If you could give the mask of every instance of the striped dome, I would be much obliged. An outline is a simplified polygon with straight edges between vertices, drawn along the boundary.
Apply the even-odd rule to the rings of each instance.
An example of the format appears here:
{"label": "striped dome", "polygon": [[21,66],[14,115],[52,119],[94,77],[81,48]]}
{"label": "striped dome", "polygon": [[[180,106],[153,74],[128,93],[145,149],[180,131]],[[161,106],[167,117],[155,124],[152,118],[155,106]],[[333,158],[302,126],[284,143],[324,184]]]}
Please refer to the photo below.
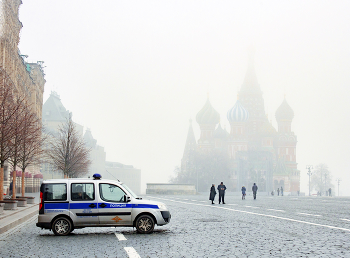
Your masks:
{"label": "striped dome", "polygon": [[247,121],[249,117],[249,113],[242,105],[238,99],[236,103],[227,113],[227,119],[228,119],[230,123],[239,122],[243,122]]}

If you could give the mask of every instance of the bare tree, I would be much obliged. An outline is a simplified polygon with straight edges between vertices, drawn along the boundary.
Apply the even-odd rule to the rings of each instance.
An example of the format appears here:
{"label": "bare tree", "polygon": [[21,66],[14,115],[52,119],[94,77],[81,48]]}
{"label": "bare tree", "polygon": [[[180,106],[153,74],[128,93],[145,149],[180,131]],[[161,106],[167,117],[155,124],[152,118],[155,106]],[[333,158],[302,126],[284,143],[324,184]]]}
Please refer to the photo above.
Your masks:
{"label": "bare tree", "polygon": [[14,94],[14,84],[4,70],[0,67],[0,162],[1,166],[0,173],[0,200],[3,200],[3,194],[4,190],[3,186],[4,180],[4,170],[5,162],[11,157],[13,149],[14,143],[14,139],[16,132],[15,127],[16,129],[15,117],[22,105],[19,101],[15,101]]}
{"label": "bare tree", "polygon": [[74,123],[70,116],[66,122],[59,127],[57,136],[52,138],[48,145],[49,147],[46,153],[49,163],[53,165],[57,170],[61,171],[65,177],[79,177],[87,173],[91,162],[89,156],[91,149],[87,148],[83,140],[80,136],[77,131]]}
{"label": "bare tree", "polygon": [[311,183],[311,188],[316,190],[320,192],[321,194],[326,192],[329,189],[327,188],[332,188],[333,186],[331,182],[332,178],[331,172],[329,170],[327,165],[325,164],[320,164],[316,166],[312,176],[311,175],[311,180],[310,185]]}
{"label": "bare tree", "polygon": [[13,191],[12,198],[16,198],[16,167],[19,162],[21,149],[20,149],[22,145],[21,143],[23,140],[23,131],[25,128],[25,117],[24,113],[26,109],[24,105],[23,104],[23,99],[18,97],[15,101],[18,106],[18,111],[14,114],[13,119],[13,124],[14,122],[15,126],[13,129],[14,136],[13,136],[11,152],[10,156],[8,160],[12,167],[12,183],[13,181],[12,189]]}
{"label": "bare tree", "polygon": [[30,106],[26,106],[23,115],[23,128],[21,131],[21,138],[18,156],[18,165],[21,169],[22,173],[21,184],[22,185],[21,190],[22,196],[26,195],[25,194],[25,169],[30,165],[39,165],[41,161],[43,150],[42,146],[46,139],[46,138],[42,132],[42,128],[41,121],[34,112],[30,109]]}

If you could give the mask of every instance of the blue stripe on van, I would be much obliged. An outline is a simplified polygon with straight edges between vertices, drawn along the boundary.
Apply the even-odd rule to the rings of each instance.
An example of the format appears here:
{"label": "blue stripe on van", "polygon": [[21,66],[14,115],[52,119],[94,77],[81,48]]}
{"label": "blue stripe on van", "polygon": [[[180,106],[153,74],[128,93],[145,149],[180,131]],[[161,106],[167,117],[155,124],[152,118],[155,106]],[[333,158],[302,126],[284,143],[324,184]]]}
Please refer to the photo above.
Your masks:
{"label": "blue stripe on van", "polygon": [[[85,203],[70,203],[70,209],[97,209],[97,203],[83,202]],[[90,205],[93,204],[95,205],[95,207],[91,207],[88,205]]]}
{"label": "blue stripe on van", "polygon": [[[98,203],[99,208],[105,209],[108,208],[132,208],[132,204],[126,203],[110,203],[104,202],[102,203]],[[106,206],[104,207],[100,207],[101,204],[105,204]]]}
{"label": "blue stripe on van", "polygon": [[158,209],[160,208],[156,205],[146,204],[133,204],[133,206],[131,207],[136,208],[149,208],[154,209]]}
{"label": "blue stripe on van", "polygon": [[44,209],[68,209],[69,205],[68,201],[67,203],[44,203]]}
{"label": "blue stripe on van", "polygon": [[106,206],[105,205],[104,209],[107,208],[144,208],[159,209],[157,205],[145,204],[139,204],[121,203],[98,203],[99,207],[100,208],[101,208],[100,206],[101,204],[105,204]]}
{"label": "blue stripe on van", "polygon": [[[81,203],[45,203],[44,205],[44,209],[97,209],[98,206],[100,209],[113,208],[142,208],[159,209],[157,205],[145,204],[138,204],[120,203],[93,203],[97,206],[95,207],[89,207],[92,203],[88,202],[85,202]],[[100,207],[101,204],[105,204],[106,205],[104,208]]]}

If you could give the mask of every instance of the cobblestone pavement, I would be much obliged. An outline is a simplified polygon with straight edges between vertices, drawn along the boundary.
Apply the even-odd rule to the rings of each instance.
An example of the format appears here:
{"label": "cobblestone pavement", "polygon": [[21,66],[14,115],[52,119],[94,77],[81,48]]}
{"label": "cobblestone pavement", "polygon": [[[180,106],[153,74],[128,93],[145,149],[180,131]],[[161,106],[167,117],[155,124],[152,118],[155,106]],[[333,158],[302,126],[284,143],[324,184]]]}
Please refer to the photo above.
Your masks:
{"label": "cobblestone pavement", "polygon": [[[251,196],[247,196],[244,201],[238,196],[226,196],[226,204],[211,204],[206,195],[184,196],[169,196],[152,195],[143,198],[161,201],[167,205],[172,215],[171,223],[162,227],[156,227],[154,233],[149,235],[137,234],[133,228],[87,228],[74,230],[68,237],[56,237],[51,231],[38,229],[35,225],[36,217],[6,233],[0,235],[0,257],[158,257],[350,257],[350,198],[318,197],[293,197],[289,196],[277,197],[257,196],[257,200],[253,200]],[[125,247],[133,247],[137,255],[127,254]],[[118,240],[120,235],[124,236],[126,240]]]}

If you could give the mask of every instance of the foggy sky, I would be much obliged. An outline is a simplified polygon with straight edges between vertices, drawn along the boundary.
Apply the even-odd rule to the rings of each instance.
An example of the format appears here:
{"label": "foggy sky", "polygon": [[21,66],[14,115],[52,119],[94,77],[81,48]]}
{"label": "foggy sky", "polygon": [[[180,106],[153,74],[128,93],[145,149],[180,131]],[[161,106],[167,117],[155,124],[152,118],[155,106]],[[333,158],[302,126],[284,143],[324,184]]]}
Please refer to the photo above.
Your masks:
{"label": "foggy sky", "polygon": [[29,55],[28,62],[44,60],[46,79],[44,102],[53,89],[60,95],[63,105],[73,113],[73,120],[90,129],[98,144],[104,146],[108,160],[129,164],[141,169],[143,183],[167,182],[175,167],[179,165],[182,157],[190,118],[194,119],[193,124],[197,141],[200,132],[194,116],[205,104],[208,92],[212,106],[220,113],[222,126],[231,130],[225,114],[234,105],[247,68],[249,46],[255,46],[255,69],[265,103],[265,110],[276,129],[275,111],[282,102],[284,94],[295,115],[292,124],[292,129],[297,136],[297,156],[298,168],[301,172],[301,191],[308,193],[306,166],[327,163],[334,178],[342,178],[340,193],[350,195],[350,191],[345,188],[350,183],[349,145],[350,75],[350,27],[350,1],[159,1],[23,0],[20,10],[20,19],[23,25],[19,47],[22,54]]}

